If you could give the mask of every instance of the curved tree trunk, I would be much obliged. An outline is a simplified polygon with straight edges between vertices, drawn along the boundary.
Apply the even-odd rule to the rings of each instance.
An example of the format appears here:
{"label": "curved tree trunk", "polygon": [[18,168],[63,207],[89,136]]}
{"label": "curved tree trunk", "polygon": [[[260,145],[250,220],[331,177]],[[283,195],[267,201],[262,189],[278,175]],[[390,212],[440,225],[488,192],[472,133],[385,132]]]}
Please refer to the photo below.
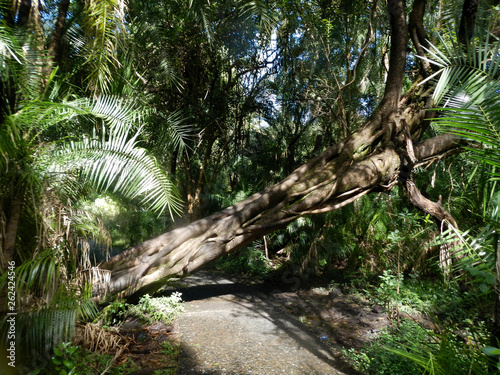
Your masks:
{"label": "curved tree trunk", "polygon": [[[246,245],[268,233],[282,228],[300,216],[331,211],[346,205],[372,191],[390,190],[398,180],[400,167],[400,155],[391,147],[365,154],[373,143],[373,139],[381,137],[380,131],[365,127],[348,140],[334,146],[296,170],[282,182],[260,192],[235,205],[217,213],[142,243],[111,259],[101,267],[111,270],[112,274],[109,292],[113,294],[124,291],[126,295],[150,292],[163,285],[168,278],[184,276],[197,270],[209,262]],[[453,138],[442,136],[415,147],[422,161],[458,147]]]}
{"label": "curved tree trunk", "polygon": [[389,0],[388,5],[392,31],[390,65],[384,97],[370,119],[360,128],[341,142],[325,151],[297,169],[281,182],[264,190],[233,206],[214,214],[140,244],[111,259],[101,267],[112,271],[109,293],[114,295],[121,292],[125,295],[140,294],[152,291],[163,285],[168,278],[183,276],[195,271],[209,262],[238,249],[270,232],[282,228],[300,216],[327,212],[340,208],[373,191],[388,191],[402,178],[409,180],[413,166],[458,147],[456,141],[448,136],[436,137],[413,147],[413,140],[419,140],[428,123],[429,115],[425,109],[430,105],[428,97],[420,92],[424,89],[416,86],[401,98],[401,91],[405,71],[408,34],[404,4],[404,0]]}

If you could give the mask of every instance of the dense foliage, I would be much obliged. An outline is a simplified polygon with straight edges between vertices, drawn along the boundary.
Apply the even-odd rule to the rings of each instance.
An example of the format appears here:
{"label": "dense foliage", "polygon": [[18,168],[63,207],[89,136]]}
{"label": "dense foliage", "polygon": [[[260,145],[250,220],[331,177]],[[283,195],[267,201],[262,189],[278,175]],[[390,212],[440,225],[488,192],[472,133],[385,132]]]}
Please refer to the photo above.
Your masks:
{"label": "dense foliage", "polygon": [[[0,5],[0,233],[1,293],[6,293],[10,271],[16,274],[15,308],[19,313],[21,339],[39,352],[50,352],[59,343],[70,340],[77,319],[93,319],[98,312],[91,298],[110,275],[95,267],[109,256],[187,222],[212,214],[282,180],[306,161],[360,129],[382,101],[389,69],[391,10],[385,2],[356,0],[222,1],[50,0],[44,2],[1,0]],[[448,229],[414,207],[401,183],[387,192],[376,191],[334,211],[313,216],[307,215],[256,241],[237,254],[224,255],[214,267],[225,272],[265,278],[298,277],[301,281],[314,278],[357,286],[374,285],[375,295],[393,307],[419,300],[420,292],[405,294],[403,285],[410,275],[459,283],[464,292],[481,294],[493,306],[498,286],[496,265],[499,248],[499,94],[500,46],[498,39],[499,6],[493,1],[482,2],[473,15],[464,11],[463,0],[424,1],[427,41],[422,51],[408,42],[403,92],[428,83],[440,112],[421,138],[425,140],[443,132],[469,141],[463,153],[435,158],[414,168],[413,177],[422,193],[452,215],[460,227]],[[406,359],[418,363],[422,351],[446,357],[445,348],[415,347],[402,358],[396,351],[411,345],[411,337],[420,337],[419,345],[437,338],[406,322],[399,329],[400,342],[392,348],[396,365],[409,369]],[[370,347],[365,355],[353,356],[355,365],[367,372],[387,365],[376,361],[378,347]],[[488,328],[496,327],[490,317],[479,316],[470,324]],[[451,351],[462,350],[447,329],[440,344],[450,335]],[[70,347],[54,350],[56,357],[72,356]],[[442,259],[445,246],[452,248],[452,259]],[[406,5],[409,14],[421,2],[409,1]],[[57,329],[46,329],[57,318],[60,324]],[[487,353],[498,359],[493,348]]]}

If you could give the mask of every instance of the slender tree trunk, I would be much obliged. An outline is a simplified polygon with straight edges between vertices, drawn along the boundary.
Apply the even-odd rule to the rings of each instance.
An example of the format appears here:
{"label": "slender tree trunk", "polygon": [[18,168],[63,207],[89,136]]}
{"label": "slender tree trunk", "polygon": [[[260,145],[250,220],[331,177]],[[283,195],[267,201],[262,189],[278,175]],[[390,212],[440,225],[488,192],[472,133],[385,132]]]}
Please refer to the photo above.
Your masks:
{"label": "slender tree trunk", "polygon": [[200,218],[201,214],[201,204],[202,194],[206,184],[206,171],[210,162],[212,151],[213,146],[218,136],[214,134],[214,135],[210,137],[207,143],[202,163],[200,168],[196,185],[192,187],[194,191],[189,197],[187,210],[191,220],[196,220]]}
{"label": "slender tree trunk", "polygon": [[[22,0],[18,2],[18,3],[16,11],[17,15],[17,26],[21,28],[26,27],[29,21],[31,10],[32,3],[31,0]],[[16,4],[15,0],[12,4]]]}
{"label": "slender tree trunk", "polygon": [[5,228],[5,235],[3,238],[1,260],[1,271],[4,272],[7,268],[10,261],[14,260],[15,256],[15,248],[19,223],[23,205],[24,195],[24,189],[20,188],[14,193],[9,209],[9,213]]}
{"label": "slender tree trunk", "polygon": [[66,24],[67,15],[70,3],[70,0],[61,0],[59,3],[58,14],[52,35],[50,40],[49,47],[49,52],[51,56],[56,64],[61,65],[63,60],[62,41]]}
{"label": "slender tree trunk", "polygon": [[460,25],[458,33],[458,38],[460,42],[464,45],[472,38],[477,12],[478,10],[479,0],[465,0],[463,5],[462,14]]}
{"label": "slender tree trunk", "polygon": [[[426,54],[424,48],[429,48],[429,44],[427,39],[427,35],[423,23],[423,18],[425,13],[425,9],[427,2],[426,0],[415,0],[413,4],[413,8],[409,18],[409,31],[412,42],[418,56],[425,56]],[[426,77],[432,73],[432,69],[430,63],[426,60],[420,60],[422,74]]]}

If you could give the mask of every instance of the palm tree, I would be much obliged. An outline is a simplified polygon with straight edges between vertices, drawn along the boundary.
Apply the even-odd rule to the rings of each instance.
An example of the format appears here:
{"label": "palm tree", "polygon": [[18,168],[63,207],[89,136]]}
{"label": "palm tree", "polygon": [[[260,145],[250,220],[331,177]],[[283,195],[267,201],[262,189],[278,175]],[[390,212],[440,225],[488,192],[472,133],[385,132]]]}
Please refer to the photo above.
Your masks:
{"label": "palm tree", "polygon": [[[40,351],[44,351],[71,337],[77,315],[89,316],[95,312],[88,287],[109,274],[92,267],[87,239],[92,238],[106,241],[106,232],[98,219],[76,208],[76,203],[90,191],[112,191],[160,214],[168,212],[171,216],[181,211],[181,202],[177,190],[156,160],[146,149],[139,147],[144,125],[151,111],[132,99],[110,94],[110,66],[120,64],[115,60],[103,62],[98,58],[116,56],[110,42],[119,30],[97,30],[108,41],[85,52],[96,54],[87,58],[92,68],[88,76],[89,98],[72,88],[70,76],[61,73],[58,67],[45,59],[39,37],[29,40],[17,28],[29,26],[5,22],[0,27],[0,146],[0,258],[3,275],[0,279],[3,291],[9,273],[4,271],[16,264],[16,308],[19,313],[19,341]],[[103,2],[89,2],[88,15],[96,25],[111,25],[105,19],[114,8],[103,11]],[[106,6],[120,8],[123,4],[110,1]],[[17,19],[21,20],[26,9],[18,9]],[[61,51],[61,47],[54,47],[54,51]]]}
{"label": "palm tree", "polygon": [[[428,62],[437,68],[435,74],[428,79],[435,79],[434,99],[437,104],[441,104],[440,115],[433,121],[437,128],[443,132],[454,135],[459,139],[466,139],[469,143],[468,150],[472,158],[477,161],[477,166],[469,178],[469,188],[476,189],[471,193],[479,198],[479,206],[472,206],[472,213],[482,220],[482,228],[472,231],[461,232],[456,229],[452,230],[451,237],[460,239],[461,249],[456,267],[467,270],[474,279],[479,278],[483,287],[489,286],[496,292],[493,337],[493,344],[498,346],[500,342],[500,295],[498,286],[500,285],[500,238],[498,234],[500,227],[499,213],[500,205],[498,186],[500,175],[500,39],[491,33],[484,34],[484,30],[492,30],[491,25],[484,25],[489,19],[480,19],[482,24],[469,29],[469,38],[465,38],[462,31],[460,43],[451,43],[452,35],[440,38],[441,47],[428,50]],[[476,184],[471,183],[476,180]]]}

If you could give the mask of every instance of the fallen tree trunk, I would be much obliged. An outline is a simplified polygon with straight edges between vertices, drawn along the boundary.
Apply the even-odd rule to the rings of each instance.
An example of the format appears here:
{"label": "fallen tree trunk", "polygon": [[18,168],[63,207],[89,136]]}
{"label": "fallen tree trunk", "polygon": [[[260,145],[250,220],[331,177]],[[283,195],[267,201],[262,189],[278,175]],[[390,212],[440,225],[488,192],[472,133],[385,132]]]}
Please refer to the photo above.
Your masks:
{"label": "fallen tree trunk", "polygon": [[[381,138],[383,134],[368,127],[353,134],[351,138],[332,147],[296,170],[283,181],[260,192],[233,206],[183,227],[161,235],[136,246],[114,257],[101,266],[112,271],[112,276],[108,291],[112,294],[125,291],[124,295],[150,292],[164,285],[166,279],[173,277],[181,277],[196,271],[201,267],[225,254],[232,252],[271,232],[284,227],[301,216],[326,212],[343,207],[369,192],[390,190],[399,179],[401,163],[401,156],[394,148],[388,147],[380,150],[368,151],[374,143],[372,138]],[[421,160],[426,160],[457,148],[459,144],[450,136],[441,136],[416,146],[415,149]]]}
{"label": "fallen tree trunk", "polygon": [[403,0],[390,0],[388,6],[392,27],[390,66],[384,97],[367,123],[341,142],[333,146],[297,169],[281,182],[262,191],[231,207],[140,244],[112,258],[100,267],[113,271],[108,292],[112,295],[119,293],[127,296],[150,292],[162,286],[168,278],[186,276],[225,254],[232,252],[271,232],[284,227],[301,216],[327,212],[340,208],[373,191],[389,191],[402,176],[406,181],[410,176],[413,166],[460,147],[451,136],[439,136],[414,146],[412,141],[419,140],[428,124],[430,99],[416,84],[404,97],[400,97],[405,71],[408,34]]}

